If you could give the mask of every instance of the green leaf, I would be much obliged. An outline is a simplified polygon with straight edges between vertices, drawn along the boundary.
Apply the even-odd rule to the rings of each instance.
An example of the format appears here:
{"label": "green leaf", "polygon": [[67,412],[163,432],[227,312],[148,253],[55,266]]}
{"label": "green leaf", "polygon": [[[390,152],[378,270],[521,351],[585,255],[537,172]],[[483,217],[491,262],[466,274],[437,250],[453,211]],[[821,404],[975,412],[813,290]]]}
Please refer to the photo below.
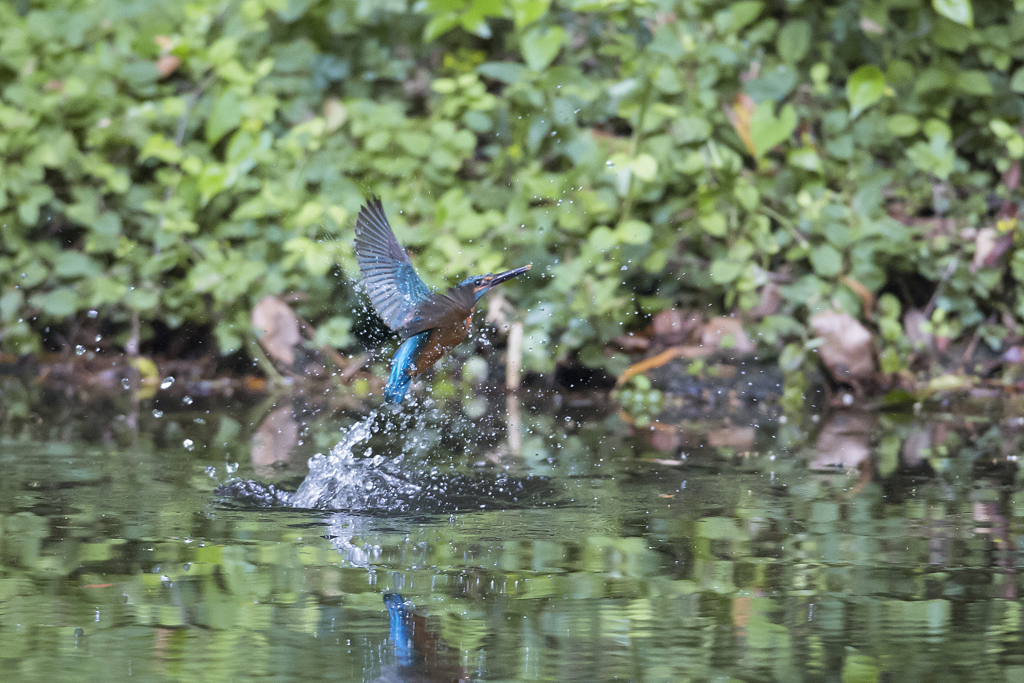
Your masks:
{"label": "green leaf", "polygon": [[989,123],[989,127],[996,136],[1003,139],[1007,139],[1014,135],[1015,131],[1011,126],[1001,119],[992,119]]}
{"label": "green leaf", "polygon": [[885,85],[884,76],[880,68],[874,65],[866,65],[859,68],[851,74],[846,87],[847,98],[851,107],[850,118],[855,118],[864,110],[879,100],[885,91]]}
{"label": "green leaf", "polygon": [[9,323],[14,321],[24,302],[24,296],[21,290],[16,290],[12,289],[6,291],[0,298],[0,320]]}
{"label": "green leaf", "polygon": [[227,179],[227,173],[223,167],[215,164],[210,164],[203,168],[197,183],[200,191],[202,195],[202,199],[204,204],[226,187]]}
{"label": "green leaf", "polygon": [[842,271],[842,257],[839,251],[829,244],[822,244],[812,249],[810,256],[810,261],[813,269],[819,276],[827,278],[836,276]]}
{"label": "green leaf", "polygon": [[168,163],[178,163],[182,157],[182,150],[170,140],[159,134],[154,134],[147,140],[140,153],[139,160],[144,160],[152,157]]}
{"label": "green leaf", "polygon": [[138,287],[134,287],[129,291],[125,297],[125,303],[130,309],[141,312],[151,311],[156,308],[159,303],[159,292]]}
{"label": "green leaf", "polygon": [[919,123],[916,117],[906,114],[896,114],[889,117],[887,121],[887,127],[890,132],[898,137],[908,137],[915,134],[919,131]]}
{"label": "green leaf", "polygon": [[488,62],[477,67],[477,72],[485,77],[505,83],[510,84],[518,82],[528,70],[521,64],[513,62]]}
{"label": "green leaf", "polygon": [[1024,67],[1019,67],[1014,73],[1009,84],[1010,89],[1018,93],[1024,93]]}
{"label": "green leaf", "polygon": [[774,103],[767,101],[756,106],[752,115],[750,126],[750,134],[758,157],[762,156],[774,147],[791,137],[797,126],[797,115],[793,104],[784,105],[777,117],[774,113]]}
{"label": "green leaf", "polygon": [[74,289],[67,287],[60,287],[44,294],[39,294],[31,296],[31,302],[42,310],[44,314],[54,318],[65,318],[75,313],[78,307],[78,297]]}
{"label": "green leaf", "polygon": [[787,155],[787,165],[813,172],[821,173],[822,169],[822,165],[820,157],[814,148],[808,146],[791,150]]}
{"label": "green leaf", "polygon": [[549,66],[559,52],[565,36],[565,31],[560,27],[535,27],[526,32],[520,40],[522,54],[529,68],[539,71]]}
{"label": "green leaf", "polygon": [[724,237],[727,232],[727,225],[725,217],[722,213],[717,212],[700,217],[701,226],[706,233],[715,237]]}
{"label": "green leaf", "polygon": [[222,137],[240,124],[242,112],[242,103],[233,90],[228,89],[223,92],[213,105],[206,123],[206,141],[211,146],[217,143]]}
{"label": "green leaf", "polygon": [[349,317],[334,316],[326,321],[322,322],[317,325],[314,343],[318,346],[344,347],[352,343],[352,337],[351,333],[352,321]]}
{"label": "green leaf", "polygon": [[511,4],[514,22],[516,28],[522,28],[534,22],[546,13],[550,7],[551,0],[511,0]]}
{"label": "green leaf", "polygon": [[978,70],[962,70],[957,74],[956,83],[957,87],[962,91],[974,95],[985,96],[989,96],[993,94],[993,90],[990,82],[985,72]]}
{"label": "green leaf", "polygon": [[761,13],[765,3],[755,0],[743,0],[738,2],[733,2],[729,7],[728,11],[731,16],[731,29],[736,32],[755,20]]}
{"label": "green leaf", "polygon": [[973,28],[973,8],[970,0],[932,0],[932,6],[937,13],[958,24]]}
{"label": "green leaf", "polygon": [[399,145],[405,149],[408,153],[418,157],[424,157],[429,153],[431,145],[431,138],[427,134],[415,131],[405,131],[397,134],[396,139]]}
{"label": "green leaf", "polygon": [[793,64],[804,58],[809,51],[812,33],[810,25],[806,21],[800,20],[790,20],[785,23],[779,33],[776,44],[776,48],[781,59],[786,63]]}
{"label": "green leaf", "polygon": [[616,233],[606,226],[598,226],[591,231],[588,237],[588,241],[591,247],[598,252],[605,252],[615,247],[618,241]]}
{"label": "green leaf", "polygon": [[955,151],[949,147],[948,139],[940,135],[935,135],[926,143],[922,141],[917,142],[907,150],[907,156],[919,170],[935,175],[938,178],[944,180],[948,178],[953,169],[955,161]]}
{"label": "green leaf", "polygon": [[632,171],[639,179],[650,182],[656,178],[658,166],[656,161],[650,154],[640,154],[637,158],[632,161],[631,166]]}
{"label": "green leaf", "polygon": [[86,254],[72,250],[61,251],[54,261],[54,270],[59,277],[68,278],[93,277],[100,275],[103,271],[101,264]]}
{"label": "green leaf", "polygon": [[713,282],[722,285],[729,284],[738,278],[744,269],[744,264],[731,261],[727,259],[718,259],[711,264],[710,275]]}
{"label": "green leaf", "polygon": [[615,232],[617,240],[622,243],[636,245],[648,243],[651,239],[652,235],[652,230],[649,224],[640,220],[633,219],[622,222],[618,227]]}

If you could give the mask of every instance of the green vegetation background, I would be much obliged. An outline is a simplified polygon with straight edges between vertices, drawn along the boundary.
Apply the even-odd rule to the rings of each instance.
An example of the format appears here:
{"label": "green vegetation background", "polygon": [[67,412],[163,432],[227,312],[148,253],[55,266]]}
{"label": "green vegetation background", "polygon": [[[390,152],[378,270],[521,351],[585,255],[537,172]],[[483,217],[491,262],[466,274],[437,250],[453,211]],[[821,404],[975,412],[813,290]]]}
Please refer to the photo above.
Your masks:
{"label": "green vegetation background", "polygon": [[[607,343],[666,307],[747,313],[751,335],[796,368],[810,339],[806,319],[817,308],[840,307],[875,326],[883,371],[899,371],[912,351],[900,316],[933,298],[928,325],[949,340],[976,334],[996,349],[1024,318],[1024,250],[1015,219],[1024,108],[1024,3],[989,0],[768,1],[450,0],[17,0],[0,6],[0,346],[14,354],[91,344],[98,333],[124,346],[137,318],[144,350],[169,337],[215,340],[222,355],[242,350],[251,339],[250,310],[263,296],[302,293],[294,308],[319,329],[320,341],[355,350],[357,321],[367,314],[353,286],[352,222],[365,196],[379,194],[427,282],[441,286],[466,275],[533,262],[532,276],[504,288],[526,323],[527,369],[544,371],[569,358],[618,371],[628,362]],[[777,308],[757,308],[768,286],[779,296]],[[860,284],[875,296],[868,313]]]}

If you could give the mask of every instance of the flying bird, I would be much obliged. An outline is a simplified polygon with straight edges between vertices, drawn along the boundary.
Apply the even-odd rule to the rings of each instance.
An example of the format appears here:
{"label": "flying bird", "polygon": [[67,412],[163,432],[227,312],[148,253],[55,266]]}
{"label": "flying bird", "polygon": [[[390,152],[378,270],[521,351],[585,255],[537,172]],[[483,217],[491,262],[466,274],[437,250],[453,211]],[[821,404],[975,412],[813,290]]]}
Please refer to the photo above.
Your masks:
{"label": "flying bird", "polygon": [[356,223],[355,251],[365,289],[374,308],[386,325],[405,340],[394,355],[390,374],[385,390],[385,399],[392,404],[401,404],[414,377],[422,373],[468,336],[476,302],[493,287],[530,270],[531,264],[496,274],[477,275],[467,278],[444,293],[429,289],[415,271],[407,253],[398,242],[387,220],[380,199],[373,196],[360,210]]}

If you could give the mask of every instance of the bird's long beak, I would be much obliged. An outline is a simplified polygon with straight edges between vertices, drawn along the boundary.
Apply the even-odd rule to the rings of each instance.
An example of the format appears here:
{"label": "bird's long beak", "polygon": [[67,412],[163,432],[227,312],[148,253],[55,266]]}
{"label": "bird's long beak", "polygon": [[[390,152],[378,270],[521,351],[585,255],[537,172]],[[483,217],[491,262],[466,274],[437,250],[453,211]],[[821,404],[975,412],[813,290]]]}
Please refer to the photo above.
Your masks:
{"label": "bird's long beak", "polygon": [[489,284],[492,287],[505,281],[522,274],[528,271],[532,268],[532,264],[528,264],[528,265],[517,268],[495,275]]}

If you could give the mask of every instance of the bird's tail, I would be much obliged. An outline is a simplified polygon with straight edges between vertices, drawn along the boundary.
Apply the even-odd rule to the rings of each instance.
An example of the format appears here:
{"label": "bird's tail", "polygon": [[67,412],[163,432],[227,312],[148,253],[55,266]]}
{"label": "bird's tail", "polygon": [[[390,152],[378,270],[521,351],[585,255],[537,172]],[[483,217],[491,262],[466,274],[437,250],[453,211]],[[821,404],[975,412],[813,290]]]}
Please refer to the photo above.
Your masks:
{"label": "bird's tail", "polygon": [[396,657],[400,665],[408,667],[414,663],[414,650],[412,630],[409,623],[409,612],[404,599],[400,594],[392,593],[387,593],[382,597],[390,616],[390,636],[396,651]]}
{"label": "bird's tail", "polygon": [[430,331],[425,331],[406,340],[399,348],[394,357],[388,382],[385,388],[384,394],[387,402],[397,405],[401,404],[408,391],[412,377],[410,373],[422,348],[426,343]]}
{"label": "bird's tail", "polygon": [[407,374],[402,374],[396,377],[397,373],[393,370],[384,391],[385,400],[390,404],[398,405],[402,403],[411,383],[411,376]]}

